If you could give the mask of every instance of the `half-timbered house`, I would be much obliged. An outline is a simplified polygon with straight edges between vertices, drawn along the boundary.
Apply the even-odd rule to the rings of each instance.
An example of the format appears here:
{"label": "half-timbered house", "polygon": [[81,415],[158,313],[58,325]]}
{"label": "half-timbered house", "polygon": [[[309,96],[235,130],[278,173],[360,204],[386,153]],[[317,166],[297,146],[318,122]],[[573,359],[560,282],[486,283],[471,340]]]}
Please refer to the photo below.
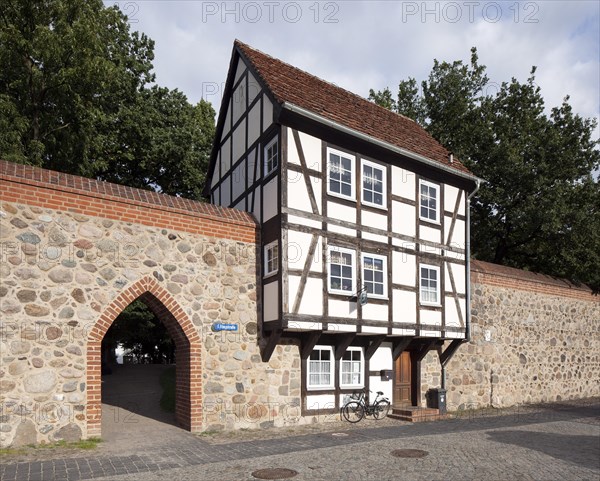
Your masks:
{"label": "half-timbered house", "polygon": [[302,370],[302,413],[336,412],[348,394],[362,387],[386,393],[395,403],[417,406],[421,403],[419,364],[430,349],[438,349],[442,368],[461,343],[469,337],[469,195],[475,191],[480,181],[414,121],[378,106],[354,94],[236,41],[234,47],[222,102],[205,193],[212,203],[252,212],[261,226],[261,346],[263,361],[268,361],[276,345],[290,338],[298,339]]}

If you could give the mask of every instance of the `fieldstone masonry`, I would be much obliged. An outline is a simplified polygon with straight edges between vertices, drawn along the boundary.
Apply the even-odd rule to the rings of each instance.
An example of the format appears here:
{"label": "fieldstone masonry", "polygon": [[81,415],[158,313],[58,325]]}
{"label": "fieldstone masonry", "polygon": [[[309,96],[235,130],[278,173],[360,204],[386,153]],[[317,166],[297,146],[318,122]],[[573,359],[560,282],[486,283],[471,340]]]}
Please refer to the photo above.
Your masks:
{"label": "fieldstone masonry", "polygon": [[[600,298],[584,286],[575,286],[565,281],[537,274],[475,261],[472,266],[472,330],[471,342],[461,346],[447,366],[447,400],[449,409],[476,409],[490,406],[500,408],[525,403],[540,403],[600,396]],[[425,404],[425,394],[430,388],[441,386],[441,376],[438,354],[432,350],[422,362],[422,399]]]}

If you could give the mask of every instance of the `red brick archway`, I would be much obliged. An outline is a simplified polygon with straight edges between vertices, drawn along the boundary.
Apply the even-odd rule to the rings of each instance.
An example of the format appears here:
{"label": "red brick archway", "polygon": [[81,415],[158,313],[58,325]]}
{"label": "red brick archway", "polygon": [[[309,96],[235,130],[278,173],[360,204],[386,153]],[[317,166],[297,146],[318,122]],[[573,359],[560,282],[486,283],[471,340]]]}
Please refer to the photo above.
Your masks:
{"label": "red brick archway", "polygon": [[178,424],[183,428],[195,432],[200,431],[202,423],[202,376],[200,342],[200,337],[197,330],[183,310],[168,292],[153,278],[146,276],[136,282],[120,294],[104,311],[88,335],[87,344],[87,437],[100,436],[101,432],[101,342],[108,329],[119,314],[132,302],[137,299],[142,300],[165,325],[176,346],[176,357],[177,375],[175,416]]}

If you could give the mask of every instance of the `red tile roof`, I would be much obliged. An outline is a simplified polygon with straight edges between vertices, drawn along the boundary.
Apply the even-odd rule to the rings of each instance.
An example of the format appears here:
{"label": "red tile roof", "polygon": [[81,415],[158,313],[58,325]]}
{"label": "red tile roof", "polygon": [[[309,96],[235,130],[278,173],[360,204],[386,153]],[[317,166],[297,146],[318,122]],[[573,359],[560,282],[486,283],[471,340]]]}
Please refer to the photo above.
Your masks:
{"label": "red tile roof", "polygon": [[411,119],[388,110],[355,94],[272,57],[236,40],[235,45],[244,58],[250,62],[279,104],[287,102],[361,133],[400,148],[413,152],[459,172],[470,174],[469,170],[456,159],[450,164],[448,151],[423,128]]}

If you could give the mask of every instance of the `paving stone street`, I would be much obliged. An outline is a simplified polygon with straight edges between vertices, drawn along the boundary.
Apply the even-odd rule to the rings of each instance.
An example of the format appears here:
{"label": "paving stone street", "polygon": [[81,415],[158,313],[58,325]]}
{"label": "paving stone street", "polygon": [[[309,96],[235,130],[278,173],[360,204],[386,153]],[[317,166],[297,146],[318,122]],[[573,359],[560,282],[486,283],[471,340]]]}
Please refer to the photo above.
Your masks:
{"label": "paving stone street", "polygon": [[[205,436],[195,436],[168,426],[166,436],[156,436],[155,444],[143,444],[134,439],[126,450],[124,442],[117,443],[118,451],[108,443],[96,452],[64,458],[14,462],[9,457],[2,460],[0,475],[1,481],[21,481],[102,479],[106,481],[162,480],[167,476],[170,481],[207,480],[253,480],[252,471],[265,468],[288,468],[298,472],[295,480],[357,481],[406,479],[415,480],[582,480],[597,481],[600,477],[600,402],[593,400],[546,405],[533,409],[514,408],[493,415],[488,411],[475,411],[436,422],[414,424],[384,421],[384,426],[363,428],[359,425],[347,430],[348,424],[331,424],[340,430],[282,437],[272,430],[274,437],[252,439],[252,433],[240,433],[241,441],[225,442]],[[389,454],[396,449],[420,449],[429,453],[423,458],[398,458]]]}

